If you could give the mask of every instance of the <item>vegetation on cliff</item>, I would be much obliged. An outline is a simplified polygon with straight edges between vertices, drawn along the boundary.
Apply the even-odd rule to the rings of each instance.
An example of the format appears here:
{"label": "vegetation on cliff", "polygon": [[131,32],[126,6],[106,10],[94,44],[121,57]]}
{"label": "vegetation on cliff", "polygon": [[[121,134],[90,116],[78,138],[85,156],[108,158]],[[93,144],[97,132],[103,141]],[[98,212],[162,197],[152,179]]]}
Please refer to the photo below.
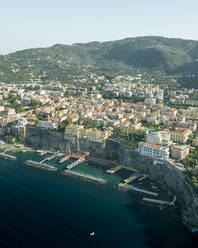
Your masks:
{"label": "vegetation on cliff", "polygon": [[44,82],[48,80],[59,80],[62,82],[68,82],[75,76],[87,75],[91,72],[104,75],[108,78],[120,74],[127,73],[138,70],[149,71],[155,71],[180,75],[179,79],[182,84],[188,84],[187,86],[192,86],[197,87],[198,69],[198,42],[190,40],[172,39],[161,37],[156,37],[153,36],[149,37],[127,38],[122,40],[106,42],[93,42],[82,44],[64,45],[58,44],[48,48],[29,49],[9,54],[4,56],[0,56],[0,80],[7,82],[29,82],[33,79],[40,79]]}
{"label": "vegetation on cliff", "polygon": [[186,167],[185,175],[188,181],[193,187],[196,191],[198,195],[198,147],[191,149],[189,154],[184,161],[185,169]]}

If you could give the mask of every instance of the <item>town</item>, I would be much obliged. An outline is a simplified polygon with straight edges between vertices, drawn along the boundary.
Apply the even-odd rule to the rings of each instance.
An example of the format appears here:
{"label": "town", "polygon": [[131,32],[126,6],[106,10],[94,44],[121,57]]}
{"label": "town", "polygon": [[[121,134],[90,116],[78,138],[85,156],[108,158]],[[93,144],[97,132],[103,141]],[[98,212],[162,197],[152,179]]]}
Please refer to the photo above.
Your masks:
{"label": "town", "polygon": [[[165,84],[162,85],[155,82],[149,82],[144,80],[142,74],[117,76],[111,80],[107,80],[104,76],[98,76],[95,74],[90,74],[88,78],[75,79],[72,84],[65,84],[63,85],[59,82],[51,82],[47,85],[42,83],[42,81],[35,81],[29,84],[10,84],[0,83],[0,100],[1,104],[0,109],[0,134],[3,140],[7,142],[22,142],[23,137],[18,136],[14,137],[11,131],[13,127],[17,130],[23,129],[27,126],[31,126],[45,130],[58,130],[64,133],[65,139],[70,140],[77,138],[102,143],[109,139],[114,140],[126,146],[132,147],[143,155],[151,157],[154,163],[163,164],[166,159],[178,170],[184,172],[194,186],[198,189],[198,161],[197,157],[198,151],[197,123],[198,117],[198,105],[197,90],[178,87],[172,88]],[[89,80],[93,84],[83,85],[86,81]],[[75,82],[81,83],[83,86],[75,86]]]}

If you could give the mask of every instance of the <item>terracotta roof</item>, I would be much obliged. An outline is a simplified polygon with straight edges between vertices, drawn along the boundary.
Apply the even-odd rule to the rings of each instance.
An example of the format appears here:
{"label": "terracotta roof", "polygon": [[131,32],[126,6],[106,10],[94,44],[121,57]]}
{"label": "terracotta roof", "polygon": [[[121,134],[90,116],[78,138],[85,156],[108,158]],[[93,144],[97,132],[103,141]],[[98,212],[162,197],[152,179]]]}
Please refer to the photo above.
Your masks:
{"label": "terracotta roof", "polygon": [[153,144],[146,142],[142,142],[144,141],[140,142],[139,143],[139,144],[143,144],[143,145],[152,147],[157,148],[164,148],[160,145]]}
{"label": "terracotta roof", "polygon": [[188,133],[190,129],[185,128],[181,128],[177,131],[171,131],[167,129],[164,129],[163,131],[174,134],[182,135],[187,133],[187,131]]}

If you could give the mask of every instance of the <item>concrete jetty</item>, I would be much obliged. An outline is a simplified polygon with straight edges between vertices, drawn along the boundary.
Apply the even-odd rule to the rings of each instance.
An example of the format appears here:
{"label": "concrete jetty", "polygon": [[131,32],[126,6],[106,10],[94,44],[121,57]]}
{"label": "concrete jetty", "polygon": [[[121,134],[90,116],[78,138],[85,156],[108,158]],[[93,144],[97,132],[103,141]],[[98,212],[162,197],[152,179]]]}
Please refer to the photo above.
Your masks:
{"label": "concrete jetty", "polygon": [[68,171],[69,170],[73,168],[78,165],[78,164],[83,162],[84,160],[85,162],[85,158],[81,158],[71,164],[67,166]]}
{"label": "concrete jetty", "polygon": [[143,197],[143,200],[146,201],[154,203],[157,203],[161,205],[167,205],[174,206],[175,204],[176,198],[175,195],[173,201],[169,201],[171,202],[160,200],[154,199]]}
{"label": "concrete jetty", "polygon": [[46,155],[48,152],[49,151],[41,151],[40,154],[40,156]]}
{"label": "concrete jetty", "polygon": [[137,173],[135,173],[135,174],[131,176],[128,178],[124,179],[125,184],[127,184],[143,176],[141,175],[143,174]]}
{"label": "concrete jetty", "polygon": [[42,164],[47,161],[51,161],[52,160],[56,157],[60,155],[59,153],[56,153],[51,156],[47,157],[40,162]]}
{"label": "concrete jetty", "polygon": [[106,172],[110,174],[113,174],[122,169],[124,169],[129,170],[134,172],[138,172],[138,170],[134,169],[134,168],[122,165],[117,165],[117,166],[107,170]]}
{"label": "concrete jetty", "polygon": [[108,181],[101,178],[98,178],[88,175],[83,174],[76,172],[68,170],[66,170],[62,173],[68,175],[70,175],[76,177],[82,178],[86,180],[96,182],[102,184],[108,183],[106,182]]}
{"label": "concrete jetty", "polygon": [[59,163],[62,163],[69,159],[70,159],[71,155],[69,153],[69,155],[62,157],[59,161]]}
{"label": "concrete jetty", "polygon": [[2,152],[2,154],[6,154],[5,153],[12,150],[14,148],[12,147],[9,148]]}
{"label": "concrete jetty", "polygon": [[26,160],[24,163],[24,164],[32,166],[39,168],[41,168],[46,170],[55,171],[59,169],[53,166],[50,166],[46,164],[42,163],[42,164],[39,162],[34,161],[30,160]]}
{"label": "concrete jetty", "polygon": [[3,153],[0,153],[0,157],[6,159],[12,160],[16,160],[18,158],[16,157],[15,156]]}
{"label": "concrete jetty", "polygon": [[106,172],[110,174],[113,174],[118,171],[122,169],[123,168],[119,165],[120,166],[117,166],[113,168],[107,170]]}
{"label": "concrete jetty", "polygon": [[158,193],[153,192],[146,190],[140,189],[136,187],[129,185],[125,183],[120,183],[119,185],[118,183],[118,187],[121,189],[128,190],[130,190],[142,193],[151,195],[156,196],[158,196]]}

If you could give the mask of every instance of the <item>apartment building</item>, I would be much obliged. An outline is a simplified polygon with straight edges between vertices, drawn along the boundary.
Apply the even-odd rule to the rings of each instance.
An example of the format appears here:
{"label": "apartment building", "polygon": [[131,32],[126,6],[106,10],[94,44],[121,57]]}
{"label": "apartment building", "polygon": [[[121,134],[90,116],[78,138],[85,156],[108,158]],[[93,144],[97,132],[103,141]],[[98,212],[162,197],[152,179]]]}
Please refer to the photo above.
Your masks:
{"label": "apartment building", "polygon": [[181,143],[185,144],[188,138],[188,136],[193,132],[189,129],[185,128],[181,128],[175,131],[171,131],[167,129],[165,129],[162,131],[169,133],[171,137],[171,139],[172,141],[177,143]]}
{"label": "apartment building", "polygon": [[146,142],[139,142],[138,147],[138,152],[139,152],[143,155],[145,155],[153,158],[154,159],[154,163],[159,163],[163,164],[164,160],[164,159],[169,157],[169,148],[159,145],[153,144]]}
{"label": "apartment building", "polygon": [[81,139],[87,139],[94,142],[101,142],[108,138],[111,134],[111,131],[109,130],[102,131],[100,130],[89,128],[90,129],[85,129],[83,125],[79,125],[71,124],[72,125],[68,125],[65,129],[65,139],[70,140],[72,140],[76,138]]}
{"label": "apartment building", "polygon": [[183,146],[175,145],[170,148],[171,153],[171,157],[174,159],[178,160],[182,160],[186,158],[189,153],[189,146],[185,145]]}

